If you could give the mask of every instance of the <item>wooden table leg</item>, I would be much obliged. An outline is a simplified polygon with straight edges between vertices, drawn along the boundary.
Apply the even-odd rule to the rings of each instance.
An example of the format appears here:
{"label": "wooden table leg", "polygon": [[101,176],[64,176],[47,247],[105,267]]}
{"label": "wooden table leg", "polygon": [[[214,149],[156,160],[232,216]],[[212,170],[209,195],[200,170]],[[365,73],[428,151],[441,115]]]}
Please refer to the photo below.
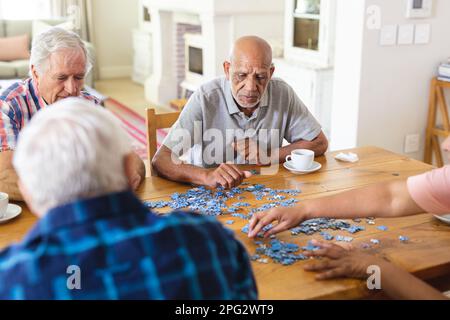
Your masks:
{"label": "wooden table leg", "polygon": [[429,104],[428,116],[425,143],[424,162],[432,165],[432,138],[433,134],[432,131],[434,127],[436,118],[436,88],[437,80],[433,78],[430,89]]}

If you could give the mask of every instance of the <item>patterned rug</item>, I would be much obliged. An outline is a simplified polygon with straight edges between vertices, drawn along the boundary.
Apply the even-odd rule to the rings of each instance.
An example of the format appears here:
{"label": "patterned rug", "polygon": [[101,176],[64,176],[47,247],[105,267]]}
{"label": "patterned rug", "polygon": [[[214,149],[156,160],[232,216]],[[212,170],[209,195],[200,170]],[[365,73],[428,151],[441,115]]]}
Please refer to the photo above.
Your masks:
{"label": "patterned rug", "polygon": [[[112,98],[108,98],[104,100],[104,107],[112,112],[121,122],[122,126],[129,136],[132,142],[133,150],[144,160],[148,159],[147,150],[146,123],[145,118],[130,108]],[[157,144],[158,148],[163,140],[166,136],[168,131],[167,129],[158,129],[157,134]]]}

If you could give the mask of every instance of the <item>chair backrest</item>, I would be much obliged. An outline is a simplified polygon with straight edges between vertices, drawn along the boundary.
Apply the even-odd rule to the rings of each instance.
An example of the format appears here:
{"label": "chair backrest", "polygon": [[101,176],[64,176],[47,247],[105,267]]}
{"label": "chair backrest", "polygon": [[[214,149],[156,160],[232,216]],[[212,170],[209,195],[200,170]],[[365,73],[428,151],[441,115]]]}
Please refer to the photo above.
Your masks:
{"label": "chair backrest", "polygon": [[181,112],[174,112],[168,113],[156,114],[155,109],[149,108],[146,109],[147,117],[146,116],[147,124],[147,135],[148,163],[150,170],[152,170],[151,161],[157,150],[157,129],[170,128],[177,120]]}

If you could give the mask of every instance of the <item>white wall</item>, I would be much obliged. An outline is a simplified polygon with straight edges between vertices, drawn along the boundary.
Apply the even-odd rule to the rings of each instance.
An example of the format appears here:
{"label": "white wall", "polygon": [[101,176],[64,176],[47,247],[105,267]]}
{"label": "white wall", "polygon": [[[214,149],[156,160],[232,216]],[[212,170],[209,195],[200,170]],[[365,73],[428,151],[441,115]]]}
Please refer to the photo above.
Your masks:
{"label": "white wall", "polygon": [[132,58],[133,54],[132,43],[132,29],[137,28],[138,24],[139,0],[93,0],[94,41],[100,79],[131,76],[132,70]]}
{"label": "white wall", "polygon": [[[406,0],[365,0],[365,8],[371,5],[377,5],[381,10],[381,25],[431,23],[431,41],[425,45],[379,46],[379,30],[370,30],[364,25],[362,39],[354,38],[355,34],[346,35],[341,33],[337,42],[340,52],[336,59],[334,114],[332,128],[332,147],[336,148],[369,145],[376,145],[398,153],[403,153],[405,135],[418,132],[421,136],[420,152],[407,154],[416,159],[423,159],[424,138],[427,116],[430,80],[435,75],[438,64],[450,57],[450,39],[448,33],[450,29],[450,0],[434,0],[434,12],[430,19],[406,19]],[[360,15],[365,16],[365,10],[361,10],[360,5],[364,0],[339,0],[341,4],[345,2],[347,7],[352,2],[359,3],[356,10],[349,16],[347,11],[346,20],[354,20],[355,26],[360,25]],[[336,130],[345,128],[352,139],[345,142]],[[344,114],[342,106],[345,102],[345,90],[350,94],[347,107],[352,113]],[[350,82],[346,84],[347,72],[351,72]],[[360,67],[360,75],[355,74]],[[345,57],[346,51],[351,58]],[[341,11],[341,19],[345,13]],[[348,120],[343,119],[348,116]]]}
{"label": "white wall", "polygon": [[364,1],[358,0],[338,0],[336,23],[335,57],[334,68],[334,75],[332,107],[330,145],[330,150],[335,150],[356,147],[358,138],[358,117],[360,102],[360,90],[361,68],[364,27],[364,18],[365,6]]}

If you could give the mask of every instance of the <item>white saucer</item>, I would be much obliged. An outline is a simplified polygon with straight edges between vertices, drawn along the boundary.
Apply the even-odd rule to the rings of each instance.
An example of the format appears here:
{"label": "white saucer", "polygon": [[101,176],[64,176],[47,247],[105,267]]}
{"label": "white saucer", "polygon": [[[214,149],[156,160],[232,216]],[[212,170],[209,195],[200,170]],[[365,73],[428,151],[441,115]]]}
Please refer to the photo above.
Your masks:
{"label": "white saucer", "polygon": [[302,169],[302,170],[295,168],[292,164],[292,160],[288,161],[286,161],[283,165],[284,167],[290,171],[295,174],[305,174],[314,172],[320,169],[322,166],[321,164],[315,161],[313,162],[312,166],[308,169]]}
{"label": "white saucer", "polygon": [[19,206],[15,204],[13,204],[9,203],[7,208],[6,215],[5,213],[4,217],[0,218],[0,223],[2,223],[12,219],[16,217],[22,212],[22,208]]}
{"label": "white saucer", "polygon": [[447,215],[434,215],[435,217],[445,223],[450,224],[450,214],[445,214]]}

